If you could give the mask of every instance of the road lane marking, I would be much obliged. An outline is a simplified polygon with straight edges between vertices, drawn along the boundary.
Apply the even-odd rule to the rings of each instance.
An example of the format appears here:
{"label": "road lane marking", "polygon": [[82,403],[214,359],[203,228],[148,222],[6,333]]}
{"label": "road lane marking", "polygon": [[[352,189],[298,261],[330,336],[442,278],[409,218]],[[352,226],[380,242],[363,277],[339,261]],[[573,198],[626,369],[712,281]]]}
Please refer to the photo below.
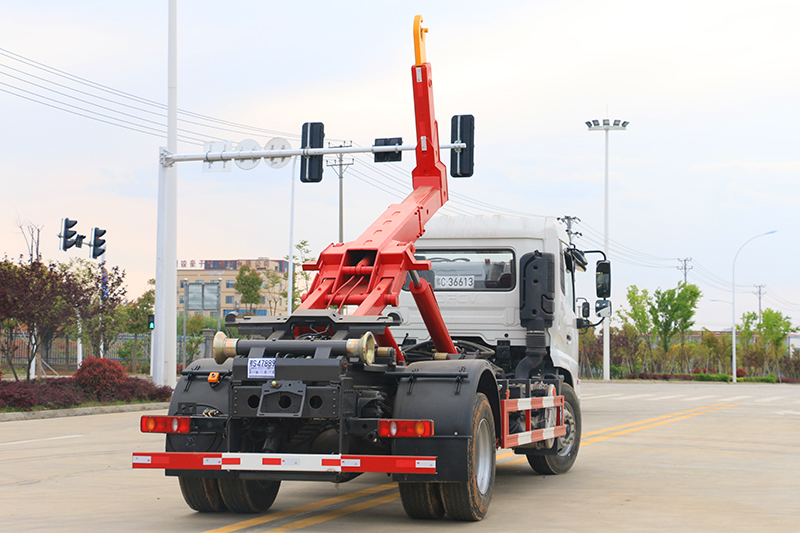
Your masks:
{"label": "road lane marking", "polygon": [[323,514],[311,517],[287,524],[275,529],[267,530],[270,532],[279,532],[295,530],[315,525],[348,515],[357,512],[376,506],[392,502],[399,498],[399,492],[393,492],[390,494],[339,509],[333,510]]}
{"label": "road lane marking", "polygon": [[[598,442],[644,429],[660,426],[668,423],[735,406],[740,404],[732,404],[726,405],[722,403],[707,406],[674,413],[654,418],[586,433],[582,435],[580,446],[582,446]],[[522,457],[506,462],[501,465],[497,465],[497,468],[503,468],[521,463],[528,458],[524,455]],[[606,433],[612,431],[617,431],[607,435],[603,435],[587,440],[583,440],[584,437]]]}
{"label": "road lane marking", "polygon": [[641,426],[639,426],[612,433],[595,437],[586,441],[581,440],[581,445],[583,446],[606,440],[614,437],[621,436],[638,431],[652,428],[701,415],[706,414],[720,410],[730,408],[741,404],[735,403],[711,408],[693,413],[666,419]]}
{"label": "road lane marking", "polygon": [[647,399],[646,401],[655,401],[671,399],[684,397],[685,395],[681,394],[679,395],[671,395],[652,398]]}
{"label": "road lane marking", "polygon": [[595,400],[593,399],[608,398],[617,396],[621,396],[621,392],[616,394],[610,394],[595,396],[586,396],[581,399],[590,399]]}
{"label": "road lane marking", "polygon": [[371,487],[358,491],[288,509],[276,512],[208,531],[204,533],[229,533],[245,529],[297,515],[306,512],[312,511],[332,505],[357,498],[392,489],[397,487],[397,483],[391,483],[382,485]]}
{"label": "road lane marking", "polygon": [[690,409],[653,418],[630,423],[585,433],[582,434],[582,438],[609,432],[628,428],[674,417],[693,412],[716,407],[723,404],[721,403],[717,403],[708,406]]}
{"label": "road lane marking", "polygon": [[0,443],[0,446],[3,446],[19,444],[26,444],[47,441],[66,439],[73,438],[81,437],[84,435],[77,434],[75,435],[70,435],[54,437],[35,439],[8,442]]}
{"label": "road lane marking", "polygon": [[626,400],[638,398],[642,398],[650,396],[652,396],[652,394],[635,394],[637,395],[633,395],[621,396],[613,399],[616,401]]}
{"label": "road lane marking", "polygon": [[706,399],[717,398],[717,396],[715,395],[707,395],[705,396],[691,396],[688,398],[682,400],[680,400],[684,402],[701,400]]}
{"label": "road lane marking", "polygon": [[769,397],[758,399],[753,402],[757,403],[770,403],[777,400],[784,398],[783,396],[772,396],[774,397]]}
{"label": "road lane marking", "polygon": [[722,400],[726,402],[732,402],[751,398],[751,396],[734,396],[736,397],[723,398]]}

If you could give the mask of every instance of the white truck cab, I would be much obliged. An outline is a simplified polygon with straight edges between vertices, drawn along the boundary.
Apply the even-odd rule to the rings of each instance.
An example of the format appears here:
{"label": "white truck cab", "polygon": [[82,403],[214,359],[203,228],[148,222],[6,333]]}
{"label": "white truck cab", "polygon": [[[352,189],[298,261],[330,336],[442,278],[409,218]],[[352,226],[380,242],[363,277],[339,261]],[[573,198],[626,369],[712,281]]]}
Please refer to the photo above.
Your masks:
{"label": "white truck cab", "polygon": [[[560,374],[579,394],[578,365],[578,314],[574,291],[574,274],[586,266],[583,254],[570,245],[567,233],[554,217],[473,216],[437,216],[428,222],[425,233],[417,242],[415,257],[431,261],[431,270],[418,273],[434,287],[435,296],[450,335],[457,341],[476,344],[497,352],[497,361],[508,361],[510,369],[523,357],[533,318],[543,315],[543,333],[546,353],[537,366],[541,371]],[[403,323],[393,329],[396,337],[405,346],[430,341],[428,331],[407,287],[402,291],[397,310]],[[552,259],[542,268],[529,266],[534,255]]]}

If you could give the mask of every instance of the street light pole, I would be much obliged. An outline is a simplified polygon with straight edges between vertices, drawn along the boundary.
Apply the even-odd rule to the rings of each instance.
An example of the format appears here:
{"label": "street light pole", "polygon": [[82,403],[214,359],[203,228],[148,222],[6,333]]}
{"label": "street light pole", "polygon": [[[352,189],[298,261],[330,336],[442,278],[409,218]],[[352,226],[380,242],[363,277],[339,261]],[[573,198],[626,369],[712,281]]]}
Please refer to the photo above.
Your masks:
{"label": "street light pole", "polygon": [[732,268],[732,328],[732,382],[737,383],[737,365],[736,332],[735,290],[735,265],[739,254],[744,247],[746,245],[753,240],[760,237],[776,233],[778,230],[772,230],[755,236],[746,241],[739,249],[735,255]]}
{"label": "street light pole", "polygon": [[[622,121],[616,118],[613,123],[608,119],[602,119],[602,126],[599,120],[586,121],[589,131],[605,131],[605,171],[604,194],[604,246],[603,250],[607,256],[610,256],[609,251],[609,159],[609,130],[620,130],[625,131],[629,121]],[[607,381],[610,379],[610,320],[603,321],[603,379]]]}

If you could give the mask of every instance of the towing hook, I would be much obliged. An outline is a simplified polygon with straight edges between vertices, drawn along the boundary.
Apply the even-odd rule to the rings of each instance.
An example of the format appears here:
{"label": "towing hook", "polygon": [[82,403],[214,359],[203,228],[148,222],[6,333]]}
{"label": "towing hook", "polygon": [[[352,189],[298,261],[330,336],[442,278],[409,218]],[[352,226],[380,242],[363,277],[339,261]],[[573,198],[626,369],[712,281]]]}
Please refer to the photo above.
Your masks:
{"label": "towing hook", "polygon": [[213,341],[213,352],[214,360],[220,365],[224,363],[228,358],[236,356],[236,346],[239,339],[230,339],[222,332],[220,331],[215,334]]}
{"label": "towing hook", "polygon": [[273,352],[278,351],[286,351],[299,355],[314,355],[319,348],[328,347],[333,355],[345,355],[350,358],[357,358],[365,364],[370,365],[374,363],[376,352],[376,344],[375,337],[371,332],[367,332],[359,338],[343,341],[321,340],[316,341],[294,340],[279,341],[259,340],[246,340],[229,338],[222,332],[216,332],[213,343],[213,352],[216,363],[221,365],[229,358],[247,354],[249,350],[255,347],[268,348]]}

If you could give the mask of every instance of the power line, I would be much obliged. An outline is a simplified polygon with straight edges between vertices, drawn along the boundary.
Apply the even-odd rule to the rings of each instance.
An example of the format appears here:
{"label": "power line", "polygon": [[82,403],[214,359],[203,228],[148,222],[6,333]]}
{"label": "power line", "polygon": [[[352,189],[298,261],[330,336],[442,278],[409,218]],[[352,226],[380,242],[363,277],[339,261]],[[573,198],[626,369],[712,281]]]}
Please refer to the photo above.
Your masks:
{"label": "power line", "polygon": [[677,267],[678,270],[682,270],[683,271],[684,279],[684,284],[688,283],[687,282],[687,277],[688,271],[693,269],[694,268],[687,265],[689,261],[692,261],[692,258],[686,258],[684,259],[678,259],[678,261],[683,263],[683,266],[681,266]]}

